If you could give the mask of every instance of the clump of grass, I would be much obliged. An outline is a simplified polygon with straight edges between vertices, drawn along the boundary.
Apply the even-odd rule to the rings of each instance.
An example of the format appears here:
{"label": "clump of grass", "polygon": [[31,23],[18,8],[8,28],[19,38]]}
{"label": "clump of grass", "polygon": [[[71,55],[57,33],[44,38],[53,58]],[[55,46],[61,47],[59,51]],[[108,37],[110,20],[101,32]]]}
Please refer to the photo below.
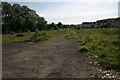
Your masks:
{"label": "clump of grass", "polygon": [[23,37],[24,35],[24,33],[19,33],[15,36],[18,37]]}
{"label": "clump of grass", "polygon": [[120,65],[119,63],[120,59],[120,54],[116,54],[112,55],[114,54],[109,55],[111,54],[105,55],[106,54],[101,54],[98,59],[100,60],[98,60],[100,64],[103,69],[111,70],[115,70],[120,71],[120,67],[119,69]]}
{"label": "clump of grass", "polygon": [[80,47],[79,51],[82,52],[88,52],[90,50],[85,46],[81,46],[83,47]]}
{"label": "clump of grass", "polygon": [[115,40],[111,42],[113,43],[112,44],[115,46],[120,46],[120,41],[116,40]]}
{"label": "clump of grass", "polygon": [[12,32],[11,30],[10,34],[14,34],[13,30]]}
{"label": "clump of grass", "polygon": [[35,33],[34,36],[32,36],[29,40],[28,38],[27,42],[37,42],[47,40],[49,39],[49,35],[46,35],[48,34],[44,32],[42,33]]}

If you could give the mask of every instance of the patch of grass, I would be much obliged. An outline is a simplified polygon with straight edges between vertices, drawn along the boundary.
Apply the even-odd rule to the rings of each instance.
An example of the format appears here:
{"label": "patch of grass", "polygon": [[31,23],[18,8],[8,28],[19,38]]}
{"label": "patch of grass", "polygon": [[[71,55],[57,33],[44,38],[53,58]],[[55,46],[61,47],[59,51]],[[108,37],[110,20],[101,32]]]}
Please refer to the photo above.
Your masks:
{"label": "patch of grass", "polygon": [[30,39],[26,40],[28,42],[37,42],[47,40],[49,39],[49,35],[44,32],[37,32],[39,33],[35,33]]}
{"label": "patch of grass", "polygon": [[[22,42],[25,41],[34,35],[34,32],[25,32],[25,33],[4,34],[2,35],[2,42],[4,45],[6,43]],[[24,34],[23,36],[22,34]],[[18,36],[19,35],[19,37]],[[22,35],[22,36],[21,35]]]}
{"label": "patch of grass", "polygon": [[19,33],[7,34],[3,34],[2,36],[2,40],[3,44],[6,43],[22,42],[37,42],[42,41],[49,40],[58,36],[69,33],[71,30],[72,29],[60,29],[58,30],[51,30],[47,31],[49,30],[39,31],[31,32]]}
{"label": "patch of grass", "polygon": [[18,37],[23,37],[24,35],[24,33],[19,33],[15,36]]}
{"label": "patch of grass", "polygon": [[[86,54],[88,52],[90,52],[97,55],[98,57],[98,59],[97,59],[100,65],[103,69],[114,70],[120,71],[120,63],[119,65],[120,59],[120,38],[119,34],[120,36],[120,32],[119,28],[95,28],[91,29],[81,29],[77,31],[76,30],[77,34],[71,33],[73,35],[69,35],[68,38],[76,38],[76,37],[79,38],[79,39],[78,43],[80,47],[79,51]],[[75,37],[73,36],[77,36]]]}

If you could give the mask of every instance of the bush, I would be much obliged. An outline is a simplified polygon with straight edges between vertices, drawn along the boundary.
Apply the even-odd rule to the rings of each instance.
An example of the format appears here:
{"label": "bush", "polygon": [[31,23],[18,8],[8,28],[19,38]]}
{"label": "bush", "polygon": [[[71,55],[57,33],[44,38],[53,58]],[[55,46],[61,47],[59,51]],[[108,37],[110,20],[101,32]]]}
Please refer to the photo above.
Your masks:
{"label": "bush", "polygon": [[107,54],[100,54],[100,58],[102,58],[102,59],[108,56],[105,55]]}
{"label": "bush", "polygon": [[11,30],[10,34],[14,34],[13,30],[12,32]]}
{"label": "bush", "polygon": [[81,52],[88,52],[89,50],[86,46],[82,46],[79,50]]}
{"label": "bush", "polygon": [[15,36],[18,37],[23,37],[24,35],[24,33],[19,33]]}
{"label": "bush", "polygon": [[47,35],[44,31],[43,33],[39,33],[37,32],[36,34],[36,31],[33,37],[32,37],[28,40],[26,41],[29,42],[37,42],[47,40],[49,39],[49,35]]}
{"label": "bush", "polygon": [[39,32],[37,28],[35,31],[35,33],[38,33]]}
{"label": "bush", "polygon": [[112,44],[116,46],[120,46],[120,41],[116,40],[111,42],[113,43]]}

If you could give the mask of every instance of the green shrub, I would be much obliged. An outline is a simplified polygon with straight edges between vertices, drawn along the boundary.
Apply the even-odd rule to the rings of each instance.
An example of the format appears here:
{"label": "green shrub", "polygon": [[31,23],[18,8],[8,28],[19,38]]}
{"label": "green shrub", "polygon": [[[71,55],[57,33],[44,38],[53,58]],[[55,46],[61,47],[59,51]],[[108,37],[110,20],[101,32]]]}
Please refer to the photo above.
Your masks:
{"label": "green shrub", "polygon": [[37,28],[35,31],[35,33],[38,33],[39,32]]}
{"label": "green shrub", "polygon": [[49,39],[49,34],[48,36],[45,32],[41,33],[35,32],[34,36],[32,36],[29,40],[28,38],[27,42],[37,42],[47,40]]}
{"label": "green shrub", "polygon": [[10,34],[14,34],[13,30],[12,32],[11,30]]}
{"label": "green shrub", "polygon": [[80,47],[79,51],[82,52],[88,52],[90,50],[85,46],[81,46],[83,47]]}
{"label": "green shrub", "polygon": [[103,59],[107,57],[107,55],[102,53],[102,55],[101,53],[99,57]]}
{"label": "green shrub", "polygon": [[23,37],[24,35],[24,33],[19,33],[15,36],[18,37]]}
{"label": "green shrub", "polygon": [[120,41],[116,40],[115,40],[111,42],[113,43],[112,44],[116,46],[120,46]]}

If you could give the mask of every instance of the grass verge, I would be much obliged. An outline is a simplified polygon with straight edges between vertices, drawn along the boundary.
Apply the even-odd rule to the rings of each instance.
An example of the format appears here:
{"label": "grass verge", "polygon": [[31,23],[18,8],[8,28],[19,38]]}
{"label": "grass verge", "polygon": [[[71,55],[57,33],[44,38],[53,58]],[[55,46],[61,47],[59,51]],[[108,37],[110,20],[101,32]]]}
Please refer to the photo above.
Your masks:
{"label": "grass verge", "polygon": [[79,51],[83,53],[91,52],[91,53],[96,55],[98,56],[97,60],[102,68],[102,69],[107,70],[115,70],[120,71],[120,45],[120,32],[119,28],[92,28],[94,29],[90,28],[92,29],[81,29],[76,31],[76,33],[71,33],[66,37],[69,39],[74,39],[72,38],[78,39]]}
{"label": "grass verge", "polygon": [[70,30],[71,32],[71,29],[60,29],[58,30],[48,30],[50,31],[47,30],[43,31],[29,32],[21,33],[7,34],[3,34],[2,37],[2,43],[5,44],[3,43],[8,43],[23,42],[37,42],[42,41],[49,40],[58,36],[69,33]]}

